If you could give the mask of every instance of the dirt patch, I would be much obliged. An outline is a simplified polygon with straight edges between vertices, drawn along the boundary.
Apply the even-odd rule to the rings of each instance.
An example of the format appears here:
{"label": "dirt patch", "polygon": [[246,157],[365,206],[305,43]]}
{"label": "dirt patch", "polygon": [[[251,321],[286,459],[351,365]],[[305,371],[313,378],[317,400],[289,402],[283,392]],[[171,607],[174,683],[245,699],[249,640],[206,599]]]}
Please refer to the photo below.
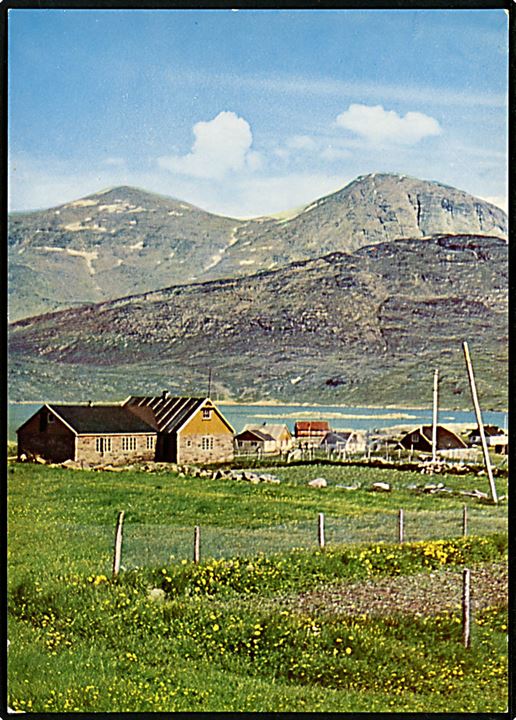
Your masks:
{"label": "dirt patch", "polygon": [[[462,585],[462,570],[455,568],[429,573],[422,573],[410,576],[390,577],[367,581],[332,586],[308,592],[286,599],[286,604],[290,610],[311,613],[384,615],[388,615],[399,612],[417,615],[436,614],[443,611],[455,611],[461,609]],[[506,605],[508,596],[508,567],[504,562],[471,567],[471,598],[472,612],[479,611],[490,606]]]}

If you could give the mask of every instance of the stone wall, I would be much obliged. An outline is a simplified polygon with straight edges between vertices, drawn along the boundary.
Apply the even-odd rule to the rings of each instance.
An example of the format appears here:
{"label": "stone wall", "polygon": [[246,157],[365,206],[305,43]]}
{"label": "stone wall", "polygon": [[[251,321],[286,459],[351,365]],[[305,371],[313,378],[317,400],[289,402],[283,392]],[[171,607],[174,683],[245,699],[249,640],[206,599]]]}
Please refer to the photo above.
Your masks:
{"label": "stone wall", "polygon": [[[155,459],[155,434],[143,435],[131,435],[131,437],[136,439],[136,448],[133,450],[124,450],[122,441],[125,436],[115,435],[109,436],[111,440],[111,450],[100,453],[96,448],[96,441],[98,436],[93,435],[89,436],[77,436],[77,451],[76,460],[80,462],[82,461],[88,464],[127,464],[139,461],[147,461]],[[147,437],[154,437],[154,447],[151,449],[147,449]]]}
{"label": "stone wall", "polygon": [[233,435],[229,433],[215,434],[209,436],[213,441],[213,449],[203,449],[203,439],[207,436],[200,434],[187,434],[179,433],[178,437],[177,460],[178,463],[189,463],[206,464],[232,461],[234,456],[233,439]]}

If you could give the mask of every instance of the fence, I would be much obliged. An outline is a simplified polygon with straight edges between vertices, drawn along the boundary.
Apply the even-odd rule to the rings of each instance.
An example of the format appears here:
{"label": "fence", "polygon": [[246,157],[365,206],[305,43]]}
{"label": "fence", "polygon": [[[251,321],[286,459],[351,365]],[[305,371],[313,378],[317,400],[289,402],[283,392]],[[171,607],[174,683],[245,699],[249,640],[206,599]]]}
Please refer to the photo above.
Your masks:
{"label": "fence", "polygon": [[[247,528],[229,528],[204,525],[200,526],[200,558],[228,558],[238,556],[248,557],[262,553],[267,555],[299,548],[316,548],[320,545],[321,531],[321,519],[316,513],[313,519],[253,529]],[[169,562],[171,558],[192,560],[194,556],[194,523],[180,527],[166,525],[132,524],[129,516],[125,522],[122,561],[125,568],[155,566]],[[400,538],[399,512],[377,512],[359,516],[335,517],[324,513],[322,532],[325,545],[384,542],[398,542]],[[409,542],[457,537],[464,533],[465,520],[462,509],[435,512],[403,511],[403,541]],[[487,517],[481,508],[469,507],[466,522],[466,532],[472,536],[507,531],[507,517],[504,510]],[[109,544],[113,547],[113,527]]]}

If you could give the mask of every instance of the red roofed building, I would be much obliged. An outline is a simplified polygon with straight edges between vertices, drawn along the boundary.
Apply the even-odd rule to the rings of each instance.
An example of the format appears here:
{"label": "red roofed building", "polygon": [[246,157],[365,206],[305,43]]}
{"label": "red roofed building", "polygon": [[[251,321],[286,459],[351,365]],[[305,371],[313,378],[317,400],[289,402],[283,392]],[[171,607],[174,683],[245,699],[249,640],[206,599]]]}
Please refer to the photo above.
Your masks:
{"label": "red roofed building", "polygon": [[330,433],[330,427],[328,421],[296,421],[294,431],[296,438],[324,438],[329,431]]}

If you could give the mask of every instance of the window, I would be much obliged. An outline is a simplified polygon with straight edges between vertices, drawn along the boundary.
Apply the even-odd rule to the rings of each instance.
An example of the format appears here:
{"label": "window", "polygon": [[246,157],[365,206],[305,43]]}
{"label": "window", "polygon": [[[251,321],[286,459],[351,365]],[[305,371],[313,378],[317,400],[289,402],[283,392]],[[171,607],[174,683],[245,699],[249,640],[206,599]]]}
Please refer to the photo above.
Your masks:
{"label": "window", "polygon": [[122,440],[122,450],[125,451],[129,451],[136,450],[136,438],[134,437],[123,437]]}
{"label": "window", "polygon": [[211,417],[211,409],[208,408],[204,408],[202,411],[202,419],[205,420],[209,420]]}
{"label": "window", "polygon": [[154,437],[150,436],[147,436],[146,441],[146,449],[149,450],[153,449],[154,447]]}
{"label": "window", "polygon": [[202,450],[213,450],[214,444],[213,437],[207,436],[203,436],[202,439],[201,446]]}
{"label": "window", "polygon": [[107,438],[97,437],[96,440],[96,452],[102,454],[105,452],[110,452],[112,448],[112,442],[111,438]]}

